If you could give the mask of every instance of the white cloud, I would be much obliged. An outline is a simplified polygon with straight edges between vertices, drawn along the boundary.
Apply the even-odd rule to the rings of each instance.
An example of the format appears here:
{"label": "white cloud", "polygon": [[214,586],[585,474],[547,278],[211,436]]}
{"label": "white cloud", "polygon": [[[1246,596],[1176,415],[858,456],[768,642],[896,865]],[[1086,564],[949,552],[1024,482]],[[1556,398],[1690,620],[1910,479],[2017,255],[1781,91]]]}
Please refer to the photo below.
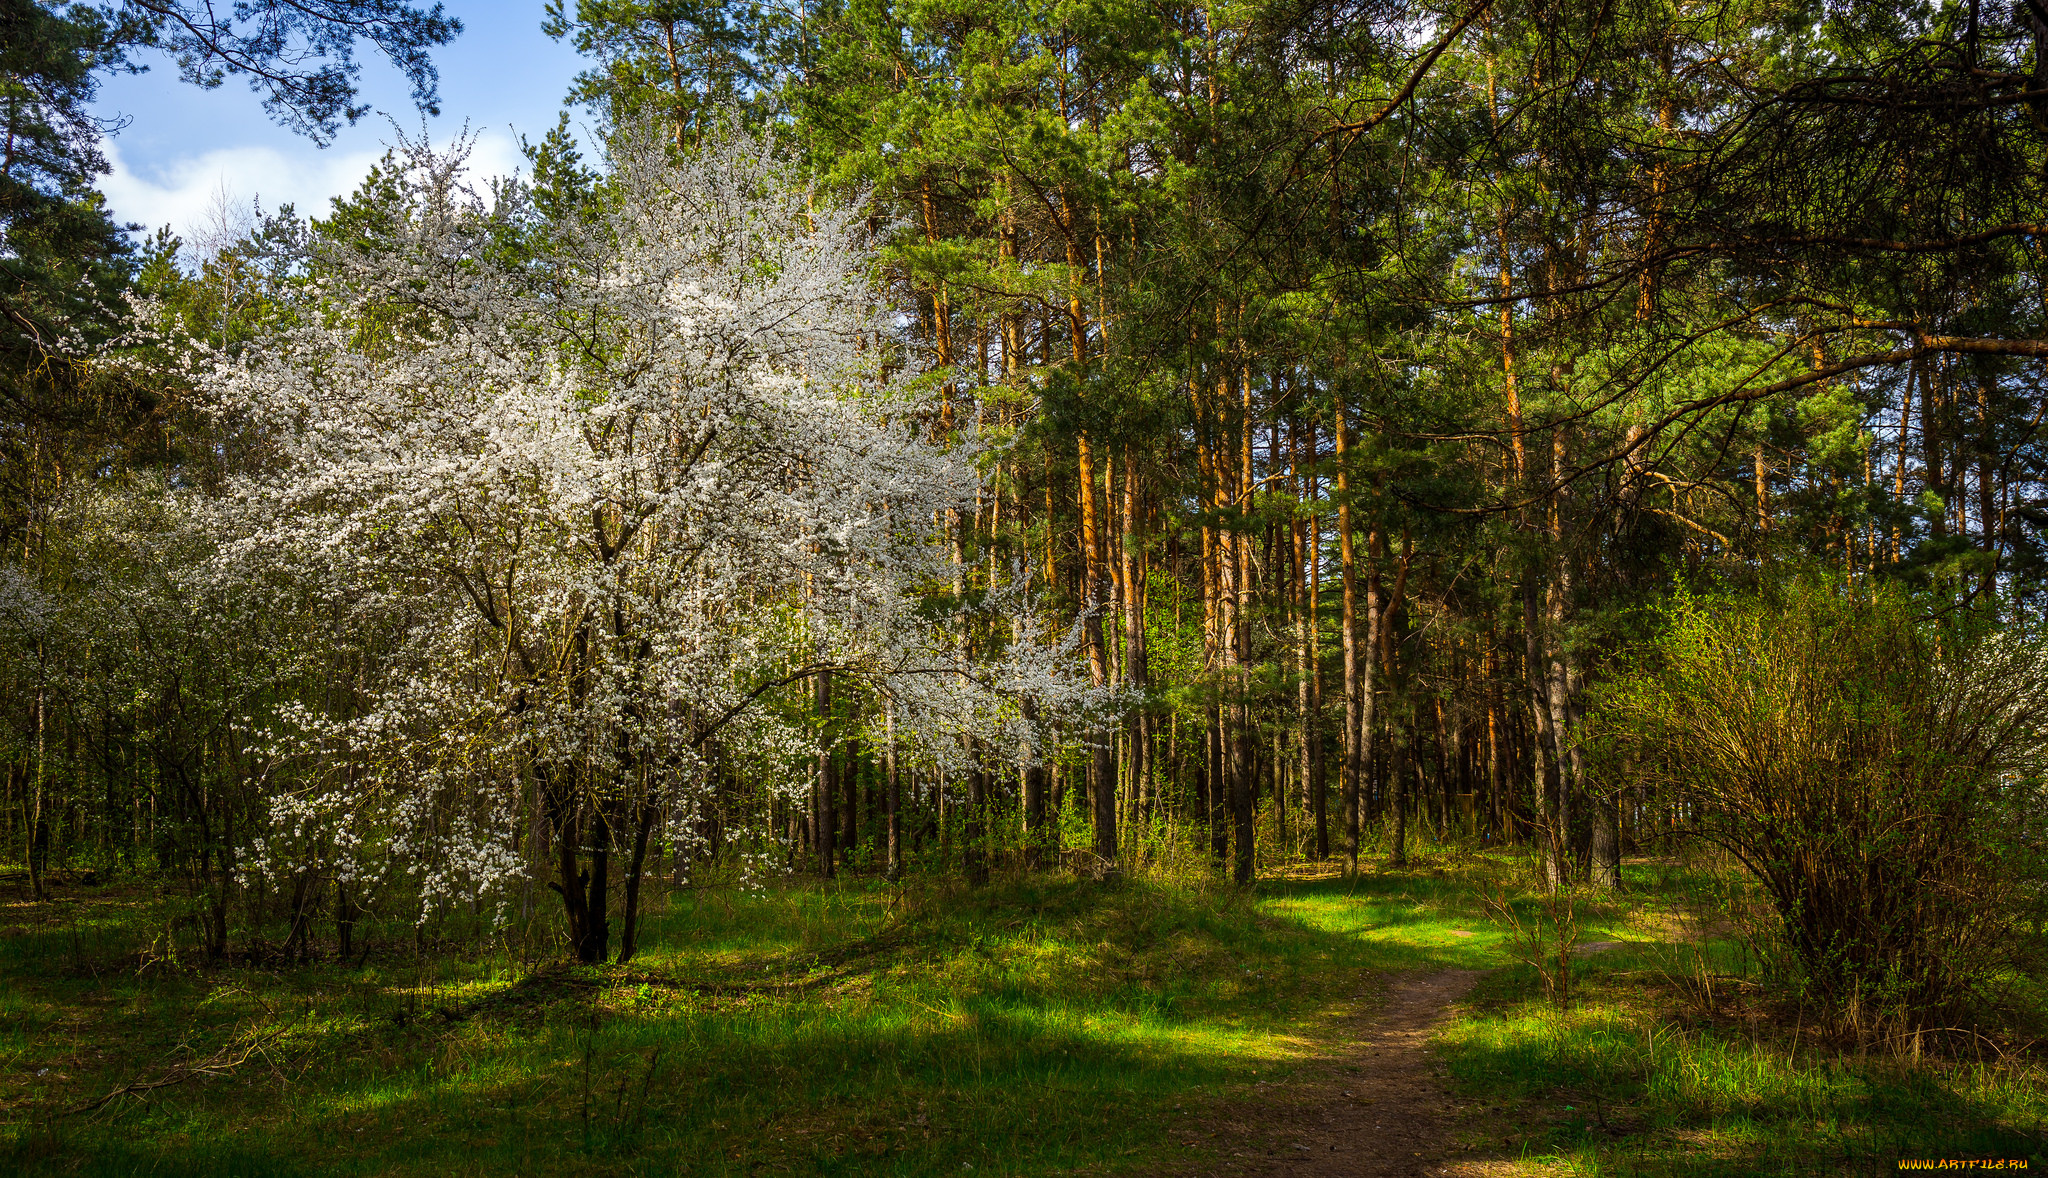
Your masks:
{"label": "white cloud", "polygon": [[[292,153],[266,146],[245,146],[210,150],[143,173],[123,160],[117,140],[103,144],[113,170],[98,180],[116,222],[137,222],[150,232],[165,225],[190,241],[216,218],[224,192],[228,205],[246,208],[255,200],[268,212],[291,202],[301,216],[326,216],[333,199],[353,191],[382,154],[381,150],[340,153],[307,148]],[[469,176],[480,186],[490,177],[511,174],[523,164],[516,141],[501,132],[479,133],[469,159]]]}

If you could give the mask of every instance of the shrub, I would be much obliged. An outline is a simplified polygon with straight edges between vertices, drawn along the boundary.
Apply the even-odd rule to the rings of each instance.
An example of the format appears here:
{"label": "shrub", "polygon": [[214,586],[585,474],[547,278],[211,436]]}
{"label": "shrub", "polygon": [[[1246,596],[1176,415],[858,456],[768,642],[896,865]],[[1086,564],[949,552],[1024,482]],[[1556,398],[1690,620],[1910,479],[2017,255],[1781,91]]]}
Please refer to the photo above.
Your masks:
{"label": "shrub", "polygon": [[1678,596],[1664,607],[1661,630],[1629,672],[1609,681],[1593,719],[1593,746],[1603,773],[1624,773],[1676,803],[1693,833],[1726,849],[1749,870],[1770,896],[1809,998],[1862,1035],[1918,1031],[1951,1014],[1977,984],[2009,963],[2039,875],[2044,720],[2048,720],[2048,651],[2030,632],[1922,617],[1901,592],[1799,583],[1765,596]]}

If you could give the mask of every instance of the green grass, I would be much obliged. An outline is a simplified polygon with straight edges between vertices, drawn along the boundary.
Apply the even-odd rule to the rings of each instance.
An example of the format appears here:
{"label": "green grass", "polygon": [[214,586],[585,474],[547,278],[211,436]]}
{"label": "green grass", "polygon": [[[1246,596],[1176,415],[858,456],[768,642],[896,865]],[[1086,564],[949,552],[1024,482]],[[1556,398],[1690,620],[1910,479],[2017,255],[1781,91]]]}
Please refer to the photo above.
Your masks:
{"label": "green grass", "polygon": [[[1856,1052],[1804,1025],[1795,1007],[1756,979],[1755,964],[1735,942],[1710,939],[1694,944],[1623,935],[1637,942],[1583,960],[1576,1000],[1564,1016],[1545,1000],[1534,970],[1520,964],[1491,973],[1438,1040],[1457,1093],[1477,1105],[1468,1133],[1484,1153],[1522,1160],[1531,1171],[1590,1175],[1695,1175],[1892,1174],[1899,1158],[2025,1157],[2037,1170],[2048,1161],[2048,1077],[2030,1043],[1985,1044],[1982,1058],[1901,1058],[1895,1054]],[[1667,938],[1671,880],[1633,872],[1634,930]],[[1700,997],[1703,976],[1716,986],[1712,1003]]]}
{"label": "green grass", "polygon": [[[1932,1070],[1785,1060],[1729,1028],[1680,1026],[1646,950],[1589,958],[1584,1003],[1562,1024],[1536,1006],[1534,976],[1511,964],[1478,902],[1476,881],[1500,870],[1486,860],[1439,858],[1402,874],[1262,883],[1255,893],[1135,880],[1113,888],[1049,878],[1001,883],[980,893],[932,884],[795,883],[761,892],[683,891],[654,904],[637,961],[611,970],[534,963],[486,942],[416,954],[408,929],[386,929],[365,961],[284,969],[140,965],[163,911],[139,889],[73,890],[50,904],[0,906],[0,1171],[30,1174],[905,1174],[1204,1171],[1232,1144],[1221,1124],[1249,1101],[1284,1100],[1288,1079],[1342,1042],[1334,1021],[1374,999],[1392,970],[1496,969],[1442,1043],[1460,1091],[1483,1108],[1481,1156],[1544,1159],[1576,1172],[1741,1172],[1787,1148],[1815,1158],[1936,1139],[2015,1149],[2011,1126],[2041,1112],[2037,1077],[1985,1070],[1969,1081]],[[1586,911],[1584,939],[1648,940],[1656,903],[1615,903]],[[236,1064],[72,1116],[62,1111],[207,1059]],[[1954,1134],[1957,1107],[1980,1136]]]}
{"label": "green grass", "polygon": [[[29,1173],[751,1173],[1021,1173],[1151,1166],[1205,1147],[1209,1113],[1261,1079],[1276,1080],[1325,1047],[1319,1028],[1392,969],[1488,964],[1490,938],[1463,888],[1444,878],[1390,877],[1265,885],[1257,895],[1135,882],[1112,888],[1052,879],[1008,883],[979,894],[926,886],[798,885],[762,893],[678,893],[651,915],[641,956],[627,969],[522,968],[505,954],[373,953],[363,968],[124,970],[116,946],[141,938],[142,908],[68,897],[0,941],[0,1034],[7,1122],[0,1161]],[[275,1036],[228,1077],[179,1083],[85,1116],[50,1115],[255,1035]]]}

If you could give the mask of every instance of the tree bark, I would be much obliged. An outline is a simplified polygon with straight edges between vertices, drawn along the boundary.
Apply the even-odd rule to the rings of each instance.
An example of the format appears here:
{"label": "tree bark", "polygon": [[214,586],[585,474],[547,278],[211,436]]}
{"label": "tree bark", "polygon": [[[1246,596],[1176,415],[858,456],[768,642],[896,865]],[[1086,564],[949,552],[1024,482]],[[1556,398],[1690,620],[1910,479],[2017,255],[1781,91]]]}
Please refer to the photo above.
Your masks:
{"label": "tree bark", "polygon": [[1537,580],[1533,572],[1524,577],[1522,588],[1525,649],[1524,656],[1525,676],[1530,695],[1536,777],[1535,833],[1541,844],[1546,885],[1554,891],[1564,880],[1562,832],[1558,828],[1558,805],[1559,785],[1555,735],[1552,723]]}
{"label": "tree bark", "polygon": [[1390,762],[1388,774],[1388,803],[1390,814],[1390,831],[1391,849],[1388,860],[1390,865],[1397,868],[1406,866],[1408,862],[1406,847],[1408,812],[1410,754],[1413,738],[1412,734],[1390,738]]}
{"label": "tree bark", "polygon": [[1341,632],[1345,712],[1341,787],[1343,796],[1345,831],[1345,874],[1357,875],[1360,846],[1360,773],[1364,750],[1363,737],[1368,690],[1362,682],[1357,631],[1357,597],[1353,525],[1346,457],[1348,450],[1348,423],[1343,399],[1339,396],[1335,404],[1334,436],[1337,465],[1335,477],[1342,599]]}
{"label": "tree bark", "polygon": [[1142,699],[1149,693],[1150,683],[1146,634],[1145,574],[1139,531],[1141,494],[1131,447],[1126,445],[1122,467],[1124,476],[1120,554],[1124,610],[1124,677],[1127,686],[1139,693],[1141,701],[1130,717],[1127,726],[1128,743],[1127,772],[1131,783],[1130,814],[1134,822],[1142,819],[1150,772],[1149,755],[1150,715]]}
{"label": "tree bark", "polygon": [[[1088,436],[1084,433],[1077,436],[1084,577],[1083,609],[1087,610],[1083,627],[1094,685],[1100,688],[1109,684],[1108,654],[1101,614],[1105,606],[1101,523],[1092,452]],[[1114,758],[1109,744],[1112,734],[1106,727],[1098,727],[1091,735],[1089,786],[1094,826],[1093,845],[1097,872],[1105,879],[1118,873],[1117,817]]]}
{"label": "tree bark", "polygon": [[625,892],[620,947],[616,962],[622,965],[630,961],[637,951],[637,938],[641,888],[645,858],[651,830],[658,816],[657,808],[643,801],[636,809],[634,825],[634,839],[625,880]]}
{"label": "tree bark", "polygon": [[[1249,707],[1250,622],[1252,589],[1252,567],[1249,530],[1241,522],[1231,536],[1232,557],[1231,568],[1235,600],[1232,612],[1231,679],[1232,704],[1231,779],[1233,825],[1236,845],[1232,878],[1240,885],[1250,884],[1255,874],[1255,764],[1256,723]],[[1231,501],[1242,522],[1249,513],[1253,485],[1250,381],[1240,381],[1240,392],[1244,399],[1239,415],[1238,448],[1239,474]]]}
{"label": "tree bark", "polygon": [[[1327,829],[1322,816],[1315,765],[1319,735],[1315,702],[1316,659],[1311,591],[1310,551],[1307,534],[1316,524],[1312,515],[1304,519],[1298,511],[1290,524],[1291,566],[1289,585],[1294,614],[1297,667],[1296,702],[1298,741],[1298,779],[1303,813],[1315,825],[1314,857],[1319,861],[1327,857]],[[1290,432],[1290,459],[1297,505],[1309,499],[1300,463],[1300,426],[1296,418]]]}

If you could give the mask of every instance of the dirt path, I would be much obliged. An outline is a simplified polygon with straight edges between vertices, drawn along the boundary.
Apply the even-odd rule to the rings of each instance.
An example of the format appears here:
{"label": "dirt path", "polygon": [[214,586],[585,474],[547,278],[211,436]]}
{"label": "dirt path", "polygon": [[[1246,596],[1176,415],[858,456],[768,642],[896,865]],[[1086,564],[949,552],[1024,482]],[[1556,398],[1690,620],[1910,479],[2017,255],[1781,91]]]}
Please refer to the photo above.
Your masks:
{"label": "dirt path", "polygon": [[1448,970],[1435,973],[1403,975],[1394,981],[1384,1005],[1346,1025],[1352,1041],[1327,1064],[1274,1093],[1274,1103],[1245,1108],[1245,1120],[1218,1158],[1232,1174],[1302,1176],[1306,1178],[1410,1178],[1461,1173],[1450,1160],[1451,1099],[1441,1081],[1434,1057],[1425,1049],[1429,1035],[1451,1005],[1468,992],[1484,971]]}

